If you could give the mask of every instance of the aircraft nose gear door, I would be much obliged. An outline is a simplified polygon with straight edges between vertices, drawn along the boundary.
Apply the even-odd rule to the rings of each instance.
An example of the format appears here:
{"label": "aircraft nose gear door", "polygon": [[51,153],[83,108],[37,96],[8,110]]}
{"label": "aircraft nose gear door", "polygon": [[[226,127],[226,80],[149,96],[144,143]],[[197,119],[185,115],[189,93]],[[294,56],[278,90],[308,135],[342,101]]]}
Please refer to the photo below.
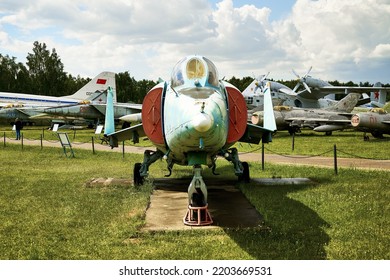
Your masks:
{"label": "aircraft nose gear door", "polygon": [[185,225],[196,226],[202,226],[209,225],[213,223],[211,216],[208,210],[207,195],[207,189],[202,177],[201,173],[202,169],[200,166],[194,166],[194,176],[189,186],[188,191],[188,209],[183,221]]}

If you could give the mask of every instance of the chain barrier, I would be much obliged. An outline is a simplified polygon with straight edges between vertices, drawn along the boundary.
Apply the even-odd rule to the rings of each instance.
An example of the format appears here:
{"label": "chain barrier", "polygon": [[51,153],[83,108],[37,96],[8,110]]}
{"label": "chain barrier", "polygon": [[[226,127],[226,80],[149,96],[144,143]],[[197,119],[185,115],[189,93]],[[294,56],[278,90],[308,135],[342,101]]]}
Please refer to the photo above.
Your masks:
{"label": "chain barrier", "polygon": [[322,156],[328,153],[333,152],[333,149],[329,150],[319,154],[313,155],[301,156],[300,154],[299,156],[289,155],[281,154],[271,150],[265,147],[264,149],[274,154],[285,157],[290,158],[310,158],[315,157]]}
{"label": "chain barrier", "polygon": [[366,157],[363,157],[355,154],[349,153],[339,149],[337,149],[337,152],[341,152],[342,153],[350,156],[356,158],[364,159],[373,160],[378,160],[378,159]]}
{"label": "chain barrier", "polygon": [[[310,155],[304,156],[300,155],[298,156],[282,154],[272,150],[266,147],[264,147],[265,150],[273,154],[288,158],[312,158],[322,156],[329,153],[333,153],[335,151],[332,149],[328,150],[324,152],[314,155]],[[357,155],[337,148],[336,151],[349,156],[353,158],[357,158],[371,160],[378,160],[377,158],[367,157]],[[42,138],[29,138],[23,137],[24,140],[31,141],[41,141],[41,140],[45,141],[49,143],[58,143],[61,141],[57,140],[50,140]],[[240,155],[245,154],[254,153],[262,149],[261,145],[259,148],[256,148],[246,152],[241,152],[239,153]],[[91,143],[91,142],[87,141],[89,142],[72,142],[73,145],[81,145]],[[95,142],[94,145],[96,145],[107,146],[100,143]],[[10,137],[6,136],[5,138],[12,141],[12,137]],[[153,146],[147,146],[149,147],[144,147],[146,148],[151,147]],[[102,139],[95,139],[100,141]]]}

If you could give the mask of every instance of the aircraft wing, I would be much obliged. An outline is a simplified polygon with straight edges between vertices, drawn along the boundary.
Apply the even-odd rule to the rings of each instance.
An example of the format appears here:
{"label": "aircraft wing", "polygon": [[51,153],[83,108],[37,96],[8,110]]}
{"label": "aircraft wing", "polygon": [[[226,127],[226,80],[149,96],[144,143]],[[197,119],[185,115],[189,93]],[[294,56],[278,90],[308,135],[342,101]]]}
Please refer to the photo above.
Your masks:
{"label": "aircraft wing", "polygon": [[247,127],[246,130],[244,134],[239,141],[240,142],[255,144],[259,144],[262,139],[263,143],[267,143],[272,141],[272,133],[275,131],[272,131],[257,125],[249,123],[247,123]]}
{"label": "aircraft wing", "polygon": [[383,124],[390,125],[390,121],[382,121]]}
{"label": "aircraft wing", "polygon": [[[118,111],[119,115],[124,115],[134,113],[141,112],[142,108],[142,104],[124,103],[115,103],[114,106],[115,110]],[[93,104],[93,103],[89,105],[93,107],[104,115],[105,115],[106,108],[106,104]]]}
{"label": "aircraft wing", "polygon": [[110,146],[113,147],[118,147],[118,143],[127,140],[132,140],[134,144],[139,142],[139,137],[142,137],[146,135],[143,128],[142,123],[111,133],[107,135],[106,136],[110,138]]}
{"label": "aircraft wing", "polygon": [[375,87],[377,86],[371,87],[367,87],[349,86],[326,86],[319,88],[320,91],[328,93],[348,93],[352,92],[359,93],[367,93],[375,91],[383,90],[388,91],[390,92],[390,87]]}

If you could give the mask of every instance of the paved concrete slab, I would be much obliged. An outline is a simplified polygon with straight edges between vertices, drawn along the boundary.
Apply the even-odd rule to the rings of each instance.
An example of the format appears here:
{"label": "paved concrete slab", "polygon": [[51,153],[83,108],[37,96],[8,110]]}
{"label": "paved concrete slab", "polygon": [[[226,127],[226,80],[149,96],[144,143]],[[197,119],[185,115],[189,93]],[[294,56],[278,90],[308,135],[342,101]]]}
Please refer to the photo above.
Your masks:
{"label": "paved concrete slab", "polygon": [[150,206],[147,210],[146,215],[146,224],[143,230],[155,231],[166,230],[208,229],[217,227],[230,228],[241,228],[256,227],[262,224],[262,217],[239,190],[234,185],[236,180],[223,180],[209,179],[205,180],[208,190],[208,195],[209,211],[213,220],[213,224],[208,226],[188,226],[183,224],[183,219],[187,211],[188,203],[187,191],[191,178],[179,179],[164,178],[153,180],[156,188],[151,197]]}
{"label": "paved concrete slab", "polygon": [[[142,230],[149,231],[184,230],[197,229],[226,228],[250,228],[262,226],[263,221],[262,217],[241,192],[236,187],[237,180],[230,180],[215,178],[210,178],[204,179],[208,189],[208,195],[209,211],[213,220],[213,224],[208,226],[188,226],[183,223],[183,219],[186,214],[188,205],[188,200],[187,191],[191,178],[160,178],[153,181],[155,188],[151,196],[150,203],[146,213],[146,224]],[[312,182],[306,178],[251,178],[252,182],[262,185],[306,184]],[[102,178],[93,178],[84,184],[87,187],[106,187],[111,185],[126,186],[133,184],[132,180],[128,179]]]}

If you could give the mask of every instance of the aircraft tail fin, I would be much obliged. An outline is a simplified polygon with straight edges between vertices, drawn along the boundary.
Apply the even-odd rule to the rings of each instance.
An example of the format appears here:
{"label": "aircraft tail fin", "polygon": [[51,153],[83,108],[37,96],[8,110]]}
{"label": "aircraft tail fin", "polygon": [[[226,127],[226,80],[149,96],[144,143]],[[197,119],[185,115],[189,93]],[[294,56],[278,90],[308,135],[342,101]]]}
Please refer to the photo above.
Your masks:
{"label": "aircraft tail fin", "polygon": [[259,91],[260,87],[259,83],[257,79],[254,79],[242,92],[243,95],[246,100],[248,96],[249,97],[253,97],[257,91],[258,89]]}
{"label": "aircraft tail fin", "polygon": [[271,92],[271,86],[270,82],[267,82],[266,85],[263,90],[264,100],[264,120],[263,127],[268,130],[272,131],[276,131],[277,130],[272,101]]}
{"label": "aircraft tail fin", "polygon": [[[388,91],[382,90],[378,90],[380,91],[372,92],[371,91],[370,98],[371,104],[375,106],[376,107],[383,107],[386,102],[387,92]],[[380,82],[376,82],[378,83],[375,83],[374,87],[382,87],[382,85]]]}
{"label": "aircraft tail fin", "polygon": [[92,101],[100,99],[104,96],[103,92],[105,92],[108,86],[112,87],[113,95],[113,101],[116,102],[116,93],[115,88],[116,84],[115,77],[115,72],[102,72],[75,93],[67,97],[82,100],[88,100]]}
{"label": "aircraft tail fin", "polygon": [[360,99],[361,95],[360,93],[352,93],[354,92],[350,93],[334,105],[328,108],[332,111],[345,112],[350,113],[355,108],[358,103],[359,99]]}
{"label": "aircraft tail fin", "polygon": [[107,98],[106,107],[105,120],[104,131],[104,135],[108,135],[115,132],[115,128],[114,111],[114,104],[113,100],[114,94],[112,88],[109,86],[107,90]]}

